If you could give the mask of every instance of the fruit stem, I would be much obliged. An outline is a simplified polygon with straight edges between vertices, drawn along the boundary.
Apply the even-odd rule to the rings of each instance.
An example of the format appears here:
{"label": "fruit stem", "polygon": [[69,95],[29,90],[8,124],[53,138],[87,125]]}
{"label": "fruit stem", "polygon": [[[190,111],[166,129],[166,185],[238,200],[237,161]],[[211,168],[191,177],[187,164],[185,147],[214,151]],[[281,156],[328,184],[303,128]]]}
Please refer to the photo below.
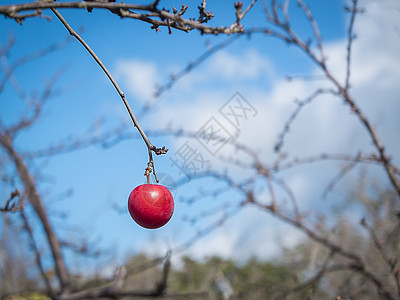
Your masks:
{"label": "fruit stem", "polygon": [[159,181],[157,177],[153,161],[152,151],[149,148],[148,154],[149,152],[149,157],[148,168],[147,166],[145,174],[150,174],[152,171],[155,178],[155,180],[158,184],[159,182]]}
{"label": "fruit stem", "polygon": [[152,170],[153,163],[154,162],[150,161],[148,163],[147,169],[146,167],[144,175],[147,177],[147,184],[151,183],[150,182],[150,179],[149,178],[151,173],[153,169]]}

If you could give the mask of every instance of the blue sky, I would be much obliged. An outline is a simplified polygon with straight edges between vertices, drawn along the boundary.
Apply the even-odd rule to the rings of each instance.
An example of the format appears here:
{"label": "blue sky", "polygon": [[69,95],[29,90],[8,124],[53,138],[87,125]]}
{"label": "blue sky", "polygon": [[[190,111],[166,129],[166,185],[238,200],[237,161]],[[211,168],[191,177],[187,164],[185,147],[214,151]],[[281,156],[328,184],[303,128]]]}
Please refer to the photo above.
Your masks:
{"label": "blue sky", "polygon": [[[122,20],[109,13],[96,10],[92,13],[73,10],[60,10],[64,17],[77,30],[83,28],[82,35],[116,78],[145,131],[163,129],[169,126],[195,132],[212,118],[220,122],[239,142],[252,145],[265,163],[273,161],[273,146],[287,119],[295,108],[294,100],[305,98],[322,82],[286,81],[285,75],[319,74],[317,70],[301,52],[273,38],[255,35],[248,39],[243,37],[211,57],[157,99],[152,98],[155,85],[167,82],[170,74],[179,71],[205,51],[207,43],[213,45],[229,37],[223,36],[202,36],[197,32],[185,33],[174,31],[171,36],[164,27],[157,33],[147,24],[132,20]],[[50,209],[52,220],[62,239],[88,239],[111,251],[117,264],[129,253],[144,251],[155,254],[165,253],[166,249],[176,249],[200,230],[223,216],[223,207],[232,207],[241,200],[235,192],[228,192],[217,198],[206,196],[207,192],[222,185],[211,179],[193,181],[176,189],[176,213],[165,227],[154,231],[142,229],[131,220],[125,208],[129,192],[144,181],[143,173],[147,163],[147,151],[141,139],[137,138],[123,141],[108,149],[96,146],[73,152],[36,160],[31,167],[34,172],[41,171],[40,188]],[[15,72],[19,82],[28,92],[41,91],[50,78],[62,70],[55,85],[62,93],[46,105],[41,119],[31,128],[17,137],[18,149],[22,152],[41,149],[71,139],[95,135],[125,124],[131,134],[138,136],[118,95],[104,74],[78,42],[72,39],[67,46],[40,59],[28,63]],[[358,17],[355,26],[357,37],[354,47],[352,90],[361,107],[376,126],[388,150],[398,163],[400,122],[398,118],[400,66],[399,8],[395,1],[359,1],[367,11]],[[357,121],[340,101],[327,97],[313,103],[301,113],[286,141],[285,150],[291,155],[305,156],[326,152],[355,154],[358,150],[371,150],[371,143]],[[302,238],[297,232],[252,207],[241,210],[221,227],[200,240],[185,253],[199,257],[215,254],[241,259],[251,256],[266,258],[274,254],[280,244],[293,245]],[[17,40],[8,58],[12,62],[24,55],[66,38],[68,33],[53,16],[51,23],[44,19],[29,19],[21,26],[10,20],[0,19],[0,41],[3,46],[11,35]],[[344,78],[345,39],[347,16],[343,13],[343,1],[315,1],[308,1],[321,30],[329,65],[340,78]],[[328,203],[320,200],[322,182],[328,183],[340,168],[340,164],[320,165],[286,171],[283,175],[298,197],[299,205],[305,209],[324,209],[345,196],[348,185],[344,184],[333,192]],[[157,171],[177,181],[184,176],[171,162],[185,143],[190,143],[208,162],[207,167],[226,171],[234,178],[243,178],[249,172],[233,166],[212,155],[194,140],[186,137],[150,137],[154,144],[170,148],[168,155],[155,158]],[[240,93],[258,112],[235,129],[218,111],[236,92]],[[0,96],[0,119],[8,125],[28,110],[8,84]],[[216,17],[209,25],[230,25],[234,19],[233,4],[229,1],[208,1],[208,8]],[[293,25],[304,38],[310,34],[311,28],[294,3],[290,9]],[[243,22],[246,27],[266,25],[261,3],[257,3]],[[372,167],[370,173],[384,182],[385,178],[380,169]],[[185,216],[200,216],[200,221],[192,225],[184,220]],[[139,114],[148,101],[155,104],[148,114]],[[223,153],[246,159],[227,146]],[[350,184],[358,179],[355,171],[345,181]],[[181,7],[180,1],[163,2],[167,6]],[[73,194],[61,199],[56,196],[71,189]],[[9,187],[1,186],[0,196],[8,195]],[[207,217],[207,212],[222,209],[216,216]],[[198,197],[194,204],[187,204],[187,198]],[[194,3],[186,14],[196,14]],[[59,219],[60,212],[68,214],[68,219]],[[115,210],[115,206],[122,208],[122,213]]]}

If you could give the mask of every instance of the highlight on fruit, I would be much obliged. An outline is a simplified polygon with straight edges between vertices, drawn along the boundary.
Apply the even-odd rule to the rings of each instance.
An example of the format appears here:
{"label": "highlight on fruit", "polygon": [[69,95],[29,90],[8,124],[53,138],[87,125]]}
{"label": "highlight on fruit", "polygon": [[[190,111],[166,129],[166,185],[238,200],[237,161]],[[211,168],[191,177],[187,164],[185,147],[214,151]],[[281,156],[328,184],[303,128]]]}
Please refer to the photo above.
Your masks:
{"label": "highlight on fruit", "polygon": [[156,184],[150,184],[148,183],[137,186],[130,194],[128,200],[128,210],[133,220],[139,225],[148,229],[156,229],[161,227],[168,223],[172,216],[174,211],[174,202],[173,197],[169,189],[162,185]]}

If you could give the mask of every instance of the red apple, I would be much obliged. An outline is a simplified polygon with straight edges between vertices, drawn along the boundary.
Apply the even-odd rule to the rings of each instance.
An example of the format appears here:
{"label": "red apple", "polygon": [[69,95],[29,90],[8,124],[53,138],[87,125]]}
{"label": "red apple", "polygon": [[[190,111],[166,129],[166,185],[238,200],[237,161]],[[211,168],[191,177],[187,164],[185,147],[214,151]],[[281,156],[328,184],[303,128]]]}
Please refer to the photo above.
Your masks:
{"label": "red apple", "polygon": [[131,216],[134,221],[141,226],[150,229],[154,229],[162,227],[169,221],[173,214],[174,210],[174,201],[171,192],[165,186],[154,184],[143,184],[133,189],[129,196],[128,203],[128,209]]}

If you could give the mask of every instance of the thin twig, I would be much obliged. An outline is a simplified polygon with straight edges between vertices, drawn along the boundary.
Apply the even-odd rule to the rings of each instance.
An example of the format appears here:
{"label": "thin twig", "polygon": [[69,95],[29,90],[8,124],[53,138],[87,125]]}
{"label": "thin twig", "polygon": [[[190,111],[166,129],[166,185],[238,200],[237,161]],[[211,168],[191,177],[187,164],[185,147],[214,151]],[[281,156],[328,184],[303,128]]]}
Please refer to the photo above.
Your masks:
{"label": "thin twig", "polygon": [[284,127],[284,130],[280,133],[278,138],[278,142],[276,143],[274,148],[275,152],[280,152],[282,147],[283,147],[285,136],[289,133],[291,125],[297,117],[300,112],[306,105],[310,103],[314,100],[321,95],[326,94],[334,94],[335,92],[334,90],[330,89],[324,89],[320,88],[315,91],[309,96],[303,100],[301,101],[296,101],[297,106],[298,105],[294,111],[289,118]]}
{"label": "thin twig", "polygon": [[164,147],[158,148],[151,143],[142,129],[137,120],[124,94],[117,83],[114,79],[111,74],[102,62],[95,53],[79,34],[75,31],[72,28],[68,23],[56,9],[53,8],[51,9],[56,16],[66,28],[70,34],[76,38],[80,42],[93,58],[96,62],[101,68],[107,76],[111,82],[121,98],[131,118],[134,125],[137,129],[142,137],[149,151],[149,161],[152,161],[151,152],[152,151],[157,155],[166,154],[168,150]]}
{"label": "thin twig", "polygon": [[[5,207],[0,207],[0,212],[13,212],[21,210],[25,209],[24,208],[24,199],[23,195],[22,198],[18,189],[16,189],[10,194],[10,198],[7,200],[5,205],[3,206]],[[16,197],[20,197],[20,200],[18,206],[16,202],[12,203],[12,202]]]}
{"label": "thin twig", "polygon": [[247,14],[257,1],[258,0],[253,0],[242,14],[240,18],[240,20],[242,20],[246,14]]}
{"label": "thin twig", "polygon": [[[0,93],[2,92],[7,81],[14,73],[17,68],[22,65],[29,61],[36,60],[34,59],[40,58],[47,54],[62,48],[66,46],[70,41],[70,37],[68,37],[68,38],[50,45],[33,53],[29,53],[28,55],[23,56],[17,60],[10,66],[8,66],[8,64],[4,66],[4,73],[5,73],[0,83]],[[0,52],[0,56],[4,56],[1,54]]]}
{"label": "thin twig", "polygon": [[370,226],[367,222],[365,218],[363,218],[360,223],[367,231],[372,239],[373,242],[375,247],[378,251],[382,258],[388,266],[390,273],[393,277],[393,278],[396,283],[398,294],[400,298],[400,279],[398,273],[397,275],[398,269],[396,269],[396,260],[390,258],[386,252],[384,248],[373,227]]}
{"label": "thin twig", "polygon": [[11,137],[0,132],[0,144],[9,156],[11,161],[13,162],[26,191],[27,197],[33,208],[37,214],[43,226],[50,249],[53,257],[56,276],[59,281],[59,285],[62,292],[65,292],[69,290],[70,284],[68,270],[63,257],[59,240],[50,222],[43,202],[33,178],[23,158],[15,149]]}
{"label": "thin twig", "polygon": [[398,196],[400,199],[400,180],[396,177],[396,173],[395,168],[391,162],[391,157],[387,155],[385,148],[382,144],[379,138],[375,128],[369,121],[354,101],[354,99],[349,95],[347,90],[342,90],[344,99],[347,104],[351,107],[352,112],[354,112],[362,124],[363,124],[371,138],[374,146],[378,150],[380,162],[382,163],[383,167],[386,172],[393,187],[395,189]]}
{"label": "thin twig", "polygon": [[304,290],[307,288],[315,292],[319,283],[324,276],[325,276],[327,272],[332,270],[328,270],[328,266],[332,259],[335,253],[332,250],[329,255],[328,255],[319,271],[312,277],[298,285],[293,288],[288,289],[282,292],[282,293],[283,294],[279,295],[280,300],[285,298],[291,294]]}
{"label": "thin twig", "polygon": [[271,204],[270,204],[272,212],[277,210],[277,202],[274,189],[271,178],[270,172],[266,172],[265,175],[267,182],[269,190],[271,200]]}
{"label": "thin twig", "polygon": [[356,156],[354,160],[351,161],[342,168],[339,173],[335,175],[324,190],[322,194],[322,199],[326,199],[327,195],[331,192],[336,184],[349,172],[356,166],[359,158]]}
{"label": "thin twig", "polygon": [[283,170],[288,169],[305,164],[308,164],[326,160],[329,161],[340,161],[349,162],[347,161],[361,162],[367,164],[372,164],[377,165],[380,163],[379,159],[375,154],[371,155],[361,155],[357,154],[353,155],[345,154],[335,154],[321,153],[323,154],[314,155],[306,157],[299,158],[295,157],[293,160],[281,163],[273,166],[274,172],[278,172]]}
{"label": "thin twig", "polygon": [[[171,13],[164,9],[157,9],[158,1],[148,5],[121,3],[117,3],[102,1],[90,1],[84,2],[80,1],[70,2],[61,2],[35,1],[35,2],[13,5],[6,5],[0,6],[0,14],[4,15],[16,21],[21,24],[27,17],[42,17],[42,10],[49,9],[58,9],[62,8],[77,9],[85,9],[91,12],[94,8],[107,9],[119,16],[125,18],[130,18],[139,20],[147,23],[152,24],[152,29],[158,30],[159,26],[171,27],[183,31],[188,32],[195,29],[199,30],[203,34],[232,34],[244,32],[244,29],[235,22],[230,27],[218,26],[214,27],[203,25],[213,17],[212,13],[206,12],[202,15],[201,12],[199,19],[189,18],[184,18],[179,14]],[[35,9],[35,12],[27,14],[19,14],[24,11],[31,11]],[[143,11],[145,13],[138,13],[131,10]]]}
{"label": "thin twig", "polygon": [[33,125],[35,121],[39,119],[42,113],[44,105],[49,99],[55,95],[54,89],[53,87],[63,72],[63,69],[57,71],[47,83],[45,88],[43,92],[37,99],[32,99],[33,113],[29,116],[22,116],[18,122],[10,126],[5,131],[6,135],[12,137],[16,135],[20,131]]}
{"label": "thin twig", "polygon": [[299,222],[301,222],[303,218],[303,217],[298,206],[296,198],[291,188],[287,185],[285,181],[280,178],[279,178],[276,176],[272,176],[272,181],[276,183],[289,197],[291,203],[293,207],[295,219]]}
{"label": "thin twig", "polygon": [[24,211],[21,211],[20,214],[22,218],[24,224],[24,228],[28,234],[30,242],[30,244],[35,254],[35,260],[41,276],[44,281],[47,291],[48,295],[53,295],[53,290],[48,277],[47,277],[43,264],[42,258],[36,242],[34,236],[32,228],[29,223],[28,219]]}
{"label": "thin twig", "polygon": [[254,204],[259,207],[266,210],[279,219],[295,227],[296,227],[304,233],[311,239],[322,245],[331,251],[332,254],[338,254],[344,258],[350,259],[352,262],[352,269],[362,274],[368,278],[376,287],[381,295],[385,297],[384,299],[388,299],[393,300],[397,299],[388,289],[387,284],[381,280],[375,273],[368,270],[362,257],[359,253],[344,248],[340,245],[335,243],[327,237],[323,236],[318,232],[311,229],[302,222],[294,219],[279,210],[274,211],[270,205],[265,205],[255,201]]}
{"label": "thin twig", "polygon": [[319,27],[316,21],[307,5],[301,0],[297,0],[297,2],[300,7],[305,14],[311,25],[313,29],[314,35],[317,41],[317,43],[321,58],[319,59],[323,62],[325,62],[325,57],[323,47],[322,38],[319,29]]}
{"label": "thin twig", "polygon": [[346,61],[346,69],[345,90],[349,89],[350,85],[351,62],[351,57],[352,45],[355,37],[353,31],[356,13],[358,12],[357,5],[357,0],[352,0],[353,5],[351,9],[351,16],[349,25],[348,30],[347,54]]}
{"label": "thin twig", "polygon": [[231,44],[243,35],[239,34],[230,37],[226,39],[207,50],[202,54],[194,61],[187,64],[187,66],[175,74],[171,75],[169,81],[162,85],[157,87],[157,89],[154,95],[156,97],[158,97],[165,92],[173,87],[176,82],[189,73],[195,68],[201,64],[210,57],[221,49],[225,48]]}
{"label": "thin twig", "polygon": [[[270,30],[265,31],[266,34],[274,36],[290,44],[296,45],[299,48],[322,70],[328,80],[334,85],[337,90],[335,93],[350,107],[351,111],[355,114],[370,136],[374,145],[378,152],[380,161],[389,179],[399,198],[400,198],[400,181],[396,176],[396,169],[391,162],[391,158],[387,153],[381,142],[375,129],[361,110],[349,93],[349,85],[342,85],[336,77],[331,73],[326,64],[324,57],[318,58],[308,43],[304,42],[285,21],[282,21],[279,17],[276,6],[276,1],[272,0],[272,15],[265,0],[264,2],[264,9],[269,21],[280,29],[281,32]],[[348,32],[352,33],[356,15],[361,11],[357,8],[358,0],[353,0],[352,17]],[[348,42],[351,45],[347,47],[351,52],[351,46],[353,39],[352,37]],[[314,17],[309,18],[309,22],[313,23]],[[348,67],[350,68],[350,63]]]}

